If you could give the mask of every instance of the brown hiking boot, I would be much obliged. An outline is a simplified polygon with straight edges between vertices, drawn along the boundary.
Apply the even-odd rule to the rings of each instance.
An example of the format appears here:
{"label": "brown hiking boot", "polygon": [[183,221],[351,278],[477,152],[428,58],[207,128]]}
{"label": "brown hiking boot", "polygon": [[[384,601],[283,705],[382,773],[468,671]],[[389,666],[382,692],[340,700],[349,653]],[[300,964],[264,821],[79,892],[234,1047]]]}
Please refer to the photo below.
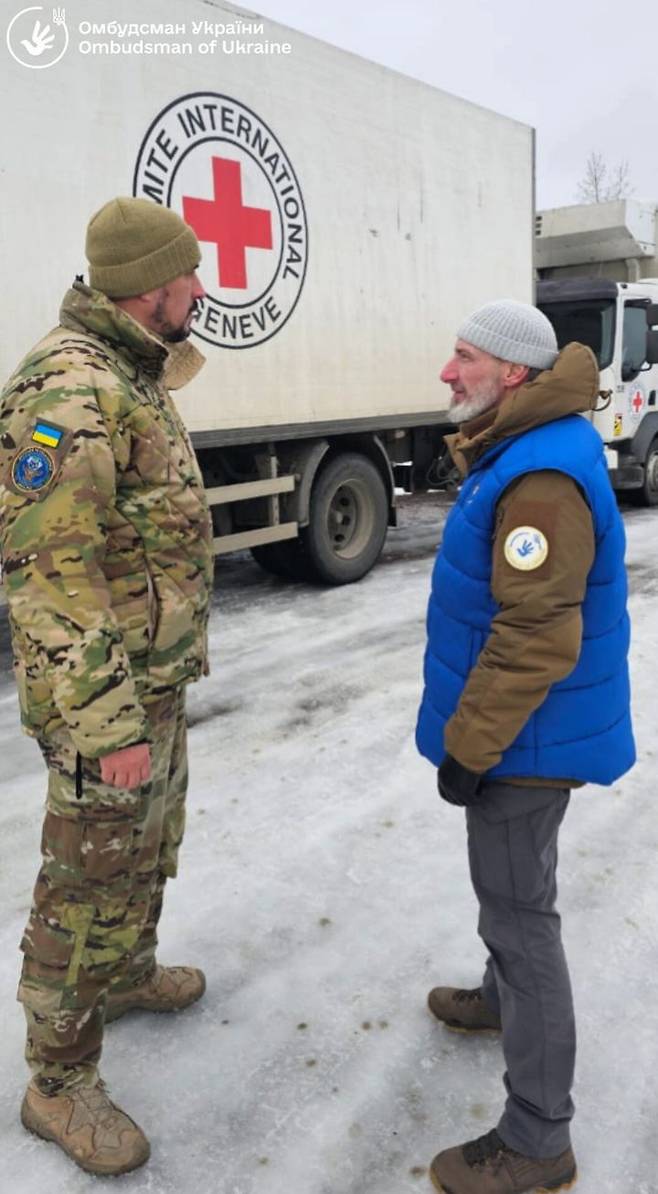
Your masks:
{"label": "brown hiking boot", "polygon": [[21,1108],[21,1119],[25,1128],[45,1140],[54,1142],[80,1167],[90,1173],[101,1175],[116,1175],[128,1172],[144,1164],[150,1155],[149,1142],[139,1127],[110,1100],[101,1081],[93,1086],[79,1086],[53,1096],[43,1095],[32,1083],[28,1086]]}
{"label": "brown hiking boot", "polygon": [[530,1191],[546,1194],[571,1188],[576,1183],[577,1175],[575,1158],[571,1148],[552,1158],[540,1159],[526,1157],[506,1145],[495,1129],[482,1137],[438,1154],[431,1163],[430,1173],[434,1186],[445,1194],[525,1194]]}
{"label": "brown hiking boot", "polygon": [[431,990],[428,997],[428,1006],[433,1015],[453,1031],[472,1032],[501,1031],[502,1027],[500,1019],[485,1003],[480,988],[469,990],[447,987],[438,987]]}
{"label": "brown hiking boot", "polygon": [[206,988],[205,976],[200,969],[189,967],[164,967],[156,964],[155,969],[140,985],[124,991],[109,991],[105,1019],[106,1023],[116,1020],[130,1010],[136,1009],[165,1013],[183,1010],[202,997]]}

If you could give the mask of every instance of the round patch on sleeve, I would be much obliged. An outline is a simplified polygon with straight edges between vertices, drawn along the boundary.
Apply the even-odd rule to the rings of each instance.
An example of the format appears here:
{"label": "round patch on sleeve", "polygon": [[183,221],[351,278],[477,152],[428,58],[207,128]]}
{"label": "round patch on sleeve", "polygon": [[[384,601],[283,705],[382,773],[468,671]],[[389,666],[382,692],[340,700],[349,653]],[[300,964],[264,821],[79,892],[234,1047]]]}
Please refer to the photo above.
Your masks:
{"label": "round patch on sleeve", "polygon": [[547,558],[549,551],[549,546],[546,538],[540,530],[531,526],[522,526],[514,529],[507,535],[504,546],[504,552],[507,562],[516,569],[526,571],[532,570],[541,566]]}
{"label": "round patch on sleeve", "polygon": [[32,493],[42,489],[51,481],[55,471],[54,462],[50,454],[42,448],[30,447],[20,452],[12,464],[12,478],[17,488],[27,493]]}

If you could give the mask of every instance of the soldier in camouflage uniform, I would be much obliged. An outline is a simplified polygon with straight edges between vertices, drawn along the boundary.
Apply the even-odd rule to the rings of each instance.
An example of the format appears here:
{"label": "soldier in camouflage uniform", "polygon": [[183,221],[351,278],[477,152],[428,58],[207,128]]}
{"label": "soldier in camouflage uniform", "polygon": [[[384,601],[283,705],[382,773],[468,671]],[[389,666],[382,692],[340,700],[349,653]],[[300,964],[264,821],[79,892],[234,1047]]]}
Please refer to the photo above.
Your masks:
{"label": "soldier in camouflage uniform", "polygon": [[24,1125],[57,1143],[87,1171],[112,1175],[134,1168],[148,1159],[149,1143],[137,1125],[110,1101],[97,1072],[105,1023],[133,1007],[177,1011],[202,996],[206,982],[200,969],[160,966],[155,961],[156,931],[166,879],[175,875],[183,827],[187,777],[184,685],[207,673],[207,620],[212,578],[212,528],[196,458],[169,392],[195,375],[204,359],[186,340],[202,289],[196,274],[201,252],[193,232],[174,212],[138,198],[109,202],[90,222],[87,238],[91,288],[77,281],[63,299],[59,325],[23,359],[2,394],[0,409],[0,537],[23,728],[37,740],[49,771],[41,866],[22,948],[24,959],[19,994],[28,1022],[27,1058],[33,1075],[21,1109]]}

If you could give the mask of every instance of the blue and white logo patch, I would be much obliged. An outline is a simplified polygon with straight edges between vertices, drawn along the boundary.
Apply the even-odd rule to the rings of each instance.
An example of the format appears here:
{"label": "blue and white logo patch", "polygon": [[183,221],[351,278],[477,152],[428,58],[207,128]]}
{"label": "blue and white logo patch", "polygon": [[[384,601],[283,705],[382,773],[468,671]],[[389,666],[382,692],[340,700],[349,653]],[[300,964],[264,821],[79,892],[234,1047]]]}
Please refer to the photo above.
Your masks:
{"label": "blue and white logo patch", "polygon": [[541,566],[547,558],[549,551],[549,546],[546,538],[540,530],[531,526],[522,526],[514,529],[507,535],[504,546],[504,552],[507,562],[516,569],[526,571],[532,570]]}
{"label": "blue and white logo patch", "polygon": [[50,454],[42,448],[30,447],[20,452],[12,464],[12,479],[17,488],[26,493],[34,493],[42,489],[49,484],[54,475],[55,469],[54,462]]}

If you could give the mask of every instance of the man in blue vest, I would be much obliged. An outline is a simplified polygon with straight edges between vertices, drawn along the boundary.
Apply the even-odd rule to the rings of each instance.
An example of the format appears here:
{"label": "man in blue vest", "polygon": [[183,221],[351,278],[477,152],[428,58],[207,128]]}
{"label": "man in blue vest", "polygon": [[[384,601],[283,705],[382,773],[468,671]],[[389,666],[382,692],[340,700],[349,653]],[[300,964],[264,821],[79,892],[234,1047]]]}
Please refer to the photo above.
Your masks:
{"label": "man in blue vest", "polygon": [[590,349],[572,342],[559,352],[551,323],[535,307],[502,299],[478,309],[460,327],[454,353],[440,376],[452,389],[451,414],[460,429],[448,445],[465,479],[446,526],[433,573],[424,673],[425,687],[417,727],[418,750],[438,768],[439,794],[451,805],[465,807],[471,877],[480,908],[479,931],[489,953],[482,984],[473,991],[441,986],[429,993],[430,1011],[450,1028],[466,1031],[502,1031],[507,1099],[499,1124],[485,1136],[439,1153],[430,1167],[435,1186],[449,1194],[518,1194],[540,1187],[552,1190],[568,1187],[577,1176],[570,1140],[575,1034],[571,989],[555,904],[558,831],[573,788],[588,782],[611,784],[634,764],[627,658],[629,636],[623,526],[609,481],[601,438],[582,414],[594,407],[599,385],[598,366]]}

